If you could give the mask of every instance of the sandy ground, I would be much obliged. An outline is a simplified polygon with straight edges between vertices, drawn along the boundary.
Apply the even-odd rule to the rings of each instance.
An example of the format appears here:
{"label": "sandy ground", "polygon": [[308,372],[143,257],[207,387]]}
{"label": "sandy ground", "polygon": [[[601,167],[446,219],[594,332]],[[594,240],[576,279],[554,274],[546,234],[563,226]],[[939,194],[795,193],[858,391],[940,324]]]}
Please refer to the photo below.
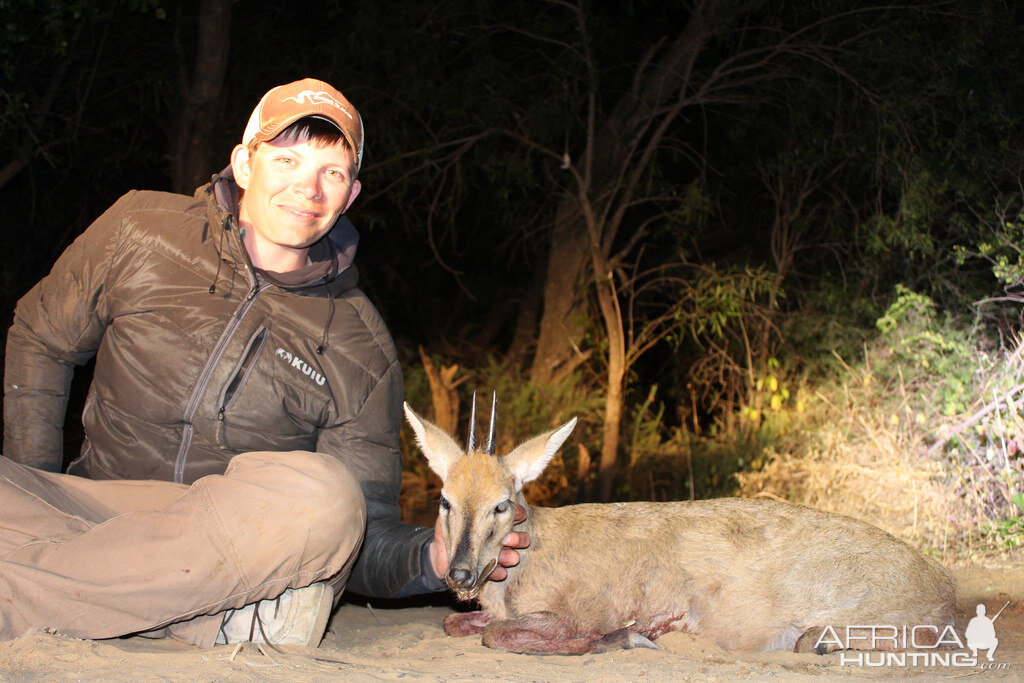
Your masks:
{"label": "sandy ground", "polygon": [[469,680],[545,681],[721,680],[770,678],[780,680],[852,678],[947,678],[978,677],[1024,680],[1024,565],[955,569],[959,587],[958,635],[963,639],[963,630],[979,602],[985,602],[990,617],[1010,601],[994,625],[1000,642],[992,665],[979,653],[979,662],[987,666],[863,666],[843,661],[840,653],[824,656],[779,652],[767,654],[731,654],[694,635],[671,632],[658,640],[659,650],[643,649],[574,657],[517,655],[486,649],[477,637],[449,638],[442,632],[441,621],[451,608],[445,604],[400,607],[359,603],[344,603],[334,615],[320,649],[282,648],[281,652],[251,644],[220,646],[206,651],[176,642],[130,638],[106,641],[84,641],[35,630],[12,642],[0,643],[0,680],[21,681],[226,681],[367,681],[390,680],[434,681]]}

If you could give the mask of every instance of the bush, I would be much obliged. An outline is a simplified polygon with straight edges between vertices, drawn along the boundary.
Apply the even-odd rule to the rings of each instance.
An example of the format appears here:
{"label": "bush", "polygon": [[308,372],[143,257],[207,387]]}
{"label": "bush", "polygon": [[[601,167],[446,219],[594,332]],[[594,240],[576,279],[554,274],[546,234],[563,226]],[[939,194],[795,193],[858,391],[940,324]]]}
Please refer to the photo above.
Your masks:
{"label": "bush", "polygon": [[[946,561],[1009,556],[1024,544],[1024,346],[1018,342],[1004,349],[982,337],[975,329],[939,312],[929,298],[898,286],[891,305],[877,320],[875,335],[862,343],[858,358],[801,358],[784,352],[749,374],[752,388],[745,403],[708,421],[697,420],[697,409],[664,401],[656,384],[635,392],[624,428],[615,489],[615,499],[672,500],[733,495],[776,497],[863,519]],[[468,417],[468,399],[474,387],[484,395],[496,388],[499,398],[498,451],[508,452],[517,442],[576,416],[580,419],[571,441],[527,492],[530,502],[552,506],[586,500],[595,474],[589,454],[599,452],[604,397],[597,379],[577,376],[554,386],[535,386],[513,365],[489,358],[480,368],[460,369],[468,379],[459,386],[462,425]],[[422,523],[433,522],[440,485],[408,444],[403,499],[407,516],[420,509]],[[420,367],[407,367],[407,391],[413,405],[429,405],[430,392]]]}
{"label": "bush", "polygon": [[796,440],[781,432],[769,449],[766,467],[738,474],[742,495],[771,495],[864,519],[909,542],[949,559],[981,559],[1008,554],[1021,544],[1021,483],[1024,479],[1024,424],[1019,413],[1024,387],[1024,349],[1019,344],[1000,350],[972,331],[939,314],[930,299],[899,286],[893,303],[877,323],[879,336],[865,344],[862,360],[852,364],[843,362],[835,377],[801,393],[813,396],[802,415],[790,415],[790,435],[800,434]]}

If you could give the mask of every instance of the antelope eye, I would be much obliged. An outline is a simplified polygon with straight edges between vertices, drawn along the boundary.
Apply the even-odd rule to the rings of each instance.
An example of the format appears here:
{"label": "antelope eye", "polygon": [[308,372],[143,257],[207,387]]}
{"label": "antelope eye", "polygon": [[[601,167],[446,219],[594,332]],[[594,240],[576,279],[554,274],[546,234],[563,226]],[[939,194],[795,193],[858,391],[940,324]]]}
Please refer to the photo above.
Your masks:
{"label": "antelope eye", "polygon": [[510,501],[507,500],[500,503],[495,507],[494,512],[498,514],[503,514],[507,512],[510,508]]}
{"label": "antelope eye", "polygon": [[440,508],[444,511],[448,511],[451,509],[451,505],[449,501],[443,496],[441,496],[440,501]]}

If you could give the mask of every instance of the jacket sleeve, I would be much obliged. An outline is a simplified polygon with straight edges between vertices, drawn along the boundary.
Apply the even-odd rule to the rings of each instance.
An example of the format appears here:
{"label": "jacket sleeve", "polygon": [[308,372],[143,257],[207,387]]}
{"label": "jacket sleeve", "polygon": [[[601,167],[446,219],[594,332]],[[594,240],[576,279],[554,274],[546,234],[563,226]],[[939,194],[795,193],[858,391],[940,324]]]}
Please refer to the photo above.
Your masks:
{"label": "jacket sleeve", "polygon": [[340,427],[322,432],[316,450],[339,457],[360,482],[366,502],[367,526],[365,539],[347,587],[354,592],[371,597],[399,597],[443,589],[443,583],[435,577],[427,559],[426,547],[434,535],[432,529],[404,524],[400,520],[399,500],[402,466],[398,442],[401,425],[402,377],[399,363],[396,358],[373,389],[356,417]]}
{"label": "jacket sleeve", "polygon": [[15,461],[44,470],[58,472],[63,464],[63,427],[70,385],[75,366],[84,364],[95,355],[106,328],[103,312],[105,284],[117,246],[124,213],[134,193],[129,193],[116,202],[64,251],[50,272],[19,300],[7,337],[4,376],[4,433],[3,454]]}

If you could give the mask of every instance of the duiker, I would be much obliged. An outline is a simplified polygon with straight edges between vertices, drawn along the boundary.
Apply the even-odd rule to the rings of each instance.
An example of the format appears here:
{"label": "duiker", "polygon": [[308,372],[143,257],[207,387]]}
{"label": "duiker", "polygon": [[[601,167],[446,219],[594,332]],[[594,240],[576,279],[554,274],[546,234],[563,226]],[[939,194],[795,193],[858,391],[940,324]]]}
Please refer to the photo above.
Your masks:
{"label": "duiker", "polygon": [[[538,476],[574,428],[575,420],[529,440],[499,458],[493,454],[494,412],[488,448],[481,452],[471,442],[468,452],[406,405],[405,412],[431,468],[444,480],[440,511],[450,567],[446,580],[461,600],[477,599],[483,611],[450,614],[443,624],[448,635],[482,634],[486,646],[524,653],[573,654],[652,645],[651,639],[678,629],[704,636],[726,649],[756,651],[780,649],[826,652],[842,648],[885,649],[934,646],[954,617],[955,583],[943,567],[882,530],[851,518],[773,500],[731,498],[690,502],[587,504],[553,508],[529,507],[522,496],[523,485]],[[506,533],[512,530],[517,503],[529,512],[520,529],[531,533],[531,544],[504,582],[488,581]],[[908,638],[871,641],[871,630],[849,631],[860,640],[837,642],[854,626],[907,627]],[[874,632],[895,637],[891,628]]]}

